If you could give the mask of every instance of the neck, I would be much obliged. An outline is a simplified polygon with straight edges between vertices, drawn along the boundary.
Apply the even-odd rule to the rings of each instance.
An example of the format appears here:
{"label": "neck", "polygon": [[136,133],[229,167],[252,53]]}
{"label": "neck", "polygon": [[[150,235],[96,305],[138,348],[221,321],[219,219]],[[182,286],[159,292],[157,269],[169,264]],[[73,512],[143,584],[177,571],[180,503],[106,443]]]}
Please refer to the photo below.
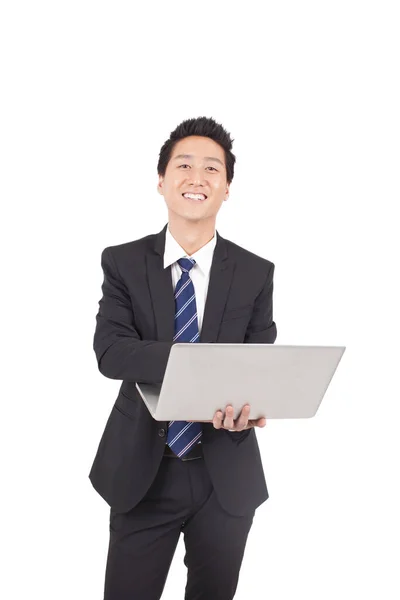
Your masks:
{"label": "neck", "polygon": [[168,228],[171,234],[174,238],[184,250],[188,256],[191,256],[210,241],[215,236],[215,219],[208,221],[189,222],[185,221],[178,222],[172,218],[170,214],[168,222]]}

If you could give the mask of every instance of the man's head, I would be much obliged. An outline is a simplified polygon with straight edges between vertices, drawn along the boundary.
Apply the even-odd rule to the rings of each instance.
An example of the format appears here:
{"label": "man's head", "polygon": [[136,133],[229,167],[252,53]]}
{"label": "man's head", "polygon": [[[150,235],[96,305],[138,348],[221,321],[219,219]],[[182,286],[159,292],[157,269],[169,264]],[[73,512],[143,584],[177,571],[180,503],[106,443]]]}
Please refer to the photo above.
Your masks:
{"label": "man's head", "polygon": [[[165,142],[161,149],[157,168],[159,177],[157,189],[163,195],[168,208],[170,217],[192,221],[215,220],[222,203],[228,198],[230,184],[233,178],[234,172],[235,157],[231,151],[233,141],[228,132],[211,118],[200,117],[184,121],[170,134],[170,138]],[[205,199],[185,197],[188,193],[194,195],[201,194]]]}

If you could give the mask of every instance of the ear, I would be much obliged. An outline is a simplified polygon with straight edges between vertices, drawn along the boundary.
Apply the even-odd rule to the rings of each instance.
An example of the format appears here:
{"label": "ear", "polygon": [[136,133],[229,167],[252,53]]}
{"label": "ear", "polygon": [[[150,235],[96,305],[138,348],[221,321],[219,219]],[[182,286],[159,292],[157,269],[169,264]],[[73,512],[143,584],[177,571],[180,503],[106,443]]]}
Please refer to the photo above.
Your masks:
{"label": "ear", "polygon": [[229,194],[229,192],[230,184],[228,184],[226,189],[224,201],[228,200]]}
{"label": "ear", "polygon": [[162,196],[163,194],[163,190],[162,188],[164,179],[160,174],[159,176],[159,181],[157,185],[157,190]]}

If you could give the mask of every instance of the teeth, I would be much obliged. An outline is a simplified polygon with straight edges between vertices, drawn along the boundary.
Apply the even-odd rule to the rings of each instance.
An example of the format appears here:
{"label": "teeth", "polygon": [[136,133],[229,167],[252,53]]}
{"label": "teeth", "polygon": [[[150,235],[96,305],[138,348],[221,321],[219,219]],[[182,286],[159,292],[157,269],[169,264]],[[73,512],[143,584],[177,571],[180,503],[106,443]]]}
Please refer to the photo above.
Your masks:
{"label": "teeth", "polygon": [[204,200],[206,198],[205,196],[201,194],[196,194],[186,193],[185,192],[184,197],[192,199],[200,200]]}

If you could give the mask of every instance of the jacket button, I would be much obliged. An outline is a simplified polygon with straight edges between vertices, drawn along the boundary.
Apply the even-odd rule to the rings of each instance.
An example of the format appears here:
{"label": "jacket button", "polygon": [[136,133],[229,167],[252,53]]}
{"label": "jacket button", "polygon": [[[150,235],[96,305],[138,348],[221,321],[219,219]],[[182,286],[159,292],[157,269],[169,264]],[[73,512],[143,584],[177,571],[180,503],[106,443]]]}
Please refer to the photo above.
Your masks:
{"label": "jacket button", "polygon": [[162,428],[158,430],[158,435],[161,437],[165,437],[166,433],[165,429]]}

